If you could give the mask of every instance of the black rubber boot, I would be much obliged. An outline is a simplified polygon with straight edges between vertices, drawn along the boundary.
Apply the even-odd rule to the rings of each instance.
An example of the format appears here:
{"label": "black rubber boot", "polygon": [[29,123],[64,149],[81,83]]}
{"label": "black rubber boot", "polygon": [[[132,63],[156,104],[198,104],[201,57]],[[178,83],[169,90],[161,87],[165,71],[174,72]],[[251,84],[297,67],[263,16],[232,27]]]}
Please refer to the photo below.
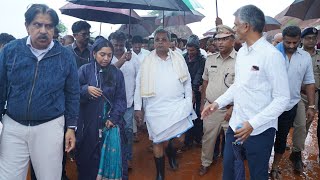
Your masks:
{"label": "black rubber boot", "polygon": [[301,156],[301,152],[292,152],[289,158],[292,162],[293,164],[294,170],[300,173],[304,172],[303,171],[303,164]]}
{"label": "black rubber boot", "polygon": [[164,180],[165,170],[165,159],[163,155],[162,157],[158,158],[154,157],[155,162],[156,166],[157,175],[156,176],[156,180]]}
{"label": "black rubber boot", "polygon": [[173,146],[172,143],[172,141],[170,140],[166,149],[165,148],[166,155],[167,155],[170,167],[174,170],[177,170],[178,168],[178,164],[176,158],[177,151],[176,150]]}

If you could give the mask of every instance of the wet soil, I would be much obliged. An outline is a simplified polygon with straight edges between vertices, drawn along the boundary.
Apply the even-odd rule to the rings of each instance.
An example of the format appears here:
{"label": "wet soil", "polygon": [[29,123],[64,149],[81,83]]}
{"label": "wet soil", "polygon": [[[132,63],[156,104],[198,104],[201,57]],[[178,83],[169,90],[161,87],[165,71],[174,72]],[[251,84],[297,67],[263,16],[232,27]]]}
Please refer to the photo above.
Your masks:
{"label": "wet soil", "polygon": [[[208,173],[203,176],[198,176],[198,170],[200,163],[201,147],[195,146],[188,150],[178,155],[179,167],[179,171],[172,171],[166,162],[165,174],[166,172],[166,180],[218,180],[222,179],[222,157],[218,158],[210,168]],[[320,167],[318,163],[318,152],[316,130],[317,123],[314,121],[309,131],[308,138],[307,136],[305,150],[303,153],[303,161],[305,165],[303,174],[295,174],[293,170],[291,161],[289,160],[290,150],[287,150],[281,163],[280,166],[284,180],[301,180],[305,179],[312,180],[320,180]],[[155,176],[155,168],[153,154],[148,149],[150,142],[148,139],[147,132],[141,131],[139,134],[140,142],[134,144],[133,152],[134,150],[133,169],[129,173],[129,180],[154,180]],[[76,180],[77,178],[76,167],[75,162],[67,161],[67,173],[70,180]],[[248,167],[246,164],[246,179],[249,179],[249,174]],[[291,145],[291,132],[288,138],[288,144]],[[270,163],[273,159],[273,154],[270,159]]]}

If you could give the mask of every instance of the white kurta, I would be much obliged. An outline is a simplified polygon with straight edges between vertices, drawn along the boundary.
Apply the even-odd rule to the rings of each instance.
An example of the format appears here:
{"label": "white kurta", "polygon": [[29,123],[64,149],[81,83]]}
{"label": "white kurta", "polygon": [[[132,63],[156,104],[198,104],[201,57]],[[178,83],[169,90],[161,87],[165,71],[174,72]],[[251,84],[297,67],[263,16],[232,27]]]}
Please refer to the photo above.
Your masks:
{"label": "white kurta", "polygon": [[[181,83],[176,72],[174,70],[171,58],[169,58],[165,61],[157,57],[155,77],[156,89],[156,95],[148,98],[143,98],[143,106],[145,113],[145,119],[149,134],[149,138],[155,143],[159,143],[181,135],[193,126],[192,120],[198,118],[192,107],[192,96],[191,81],[190,74],[187,81]],[[140,110],[142,101],[140,94],[140,71],[137,76],[135,100],[135,110]]]}

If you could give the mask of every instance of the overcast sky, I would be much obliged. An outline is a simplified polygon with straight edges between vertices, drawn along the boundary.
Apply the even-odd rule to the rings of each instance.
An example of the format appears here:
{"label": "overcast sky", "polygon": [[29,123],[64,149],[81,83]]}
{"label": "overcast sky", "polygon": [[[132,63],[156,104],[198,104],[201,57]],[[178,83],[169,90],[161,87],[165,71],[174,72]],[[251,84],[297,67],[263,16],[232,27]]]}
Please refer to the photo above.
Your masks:
{"label": "overcast sky", "polygon": [[[24,14],[28,6],[33,3],[42,3],[46,4],[51,7],[57,11],[61,20],[66,26],[68,29],[68,34],[71,34],[71,25],[79,19],[64,15],[62,15],[58,9],[67,3],[65,0],[14,0],[6,1],[2,0],[0,8],[0,20],[1,24],[0,29],[0,33],[5,32],[13,35],[18,38],[26,36],[26,31],[24,25]],[[265,14],[273,17],[290,5],[294,0],[218,0],[218,7],[219,17],[222,18],[224,24],[233,27],[233,23],[234,19],[233,13],[240,7],[244,5],[252,4],[257,6],[262,9]],[[201,22],[193,23],[188,25],[194,33],[201,37],[203,33],[215,26],[216,10],[215,4],[216,0],[197,0],[205,8],[197,10],[206,16]],[[102,26],[102,34],[106,37],[112,32],[119,28],[119,25],[113,25],[104,23]],[[91,31],[98,35],[100,23],[96,22],[88,22],[92,25]],[[138,15],[143,15],[147,14],[146,11],[138,11]]]}

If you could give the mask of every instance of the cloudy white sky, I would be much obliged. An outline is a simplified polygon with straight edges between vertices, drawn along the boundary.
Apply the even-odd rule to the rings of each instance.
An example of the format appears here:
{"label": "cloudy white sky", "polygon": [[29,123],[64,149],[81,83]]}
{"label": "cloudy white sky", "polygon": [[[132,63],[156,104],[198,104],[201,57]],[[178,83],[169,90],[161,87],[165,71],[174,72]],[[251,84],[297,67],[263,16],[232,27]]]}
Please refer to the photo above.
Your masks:
{"label": "cloudy white sky", "polygon": [[[33,3],[42,3],[46,4],[51,7],[57,11],[62,22],[67,26],[68,30],[68,34],[71,34],[71,24],[79,19],[64,15],[62,15],[58,9],[67,3],[65,0],[13,0],[7,1],[1,0],[0,5],[0,20],[1,24],[0,29],[0,33],[5,32],[9,33],[13,35],[18,38],[26,36],[26,31],[24,25],[24,14],[28,6]],[[228,25],[232,27],[234,19],[233,14],[238,8],[244,5],[251,4],[258,6],[266,15],[274,17],[277,14],[283,10],[295,0],[218,0],[218,7],[219,17],[222,18],[224,24]],[[208,30],[214,27],[215,23],[216,13],[216,9],[215,4],[216,0],[197,0],[205,9],[199,9],[200,12],[206,16],[201,22],[193,23],[188,25],[194,33],[200,36]],[[102,26],[102,34],[106,37],[112,32],[118,29],[119,25],[113,25],[104,23]],[[99,30],[100,23],[94,22],[89,22],[92,26],[91,30],[97,34]],[[147,14],[146,11],[138,11],[138,15],[143,15]]]}

